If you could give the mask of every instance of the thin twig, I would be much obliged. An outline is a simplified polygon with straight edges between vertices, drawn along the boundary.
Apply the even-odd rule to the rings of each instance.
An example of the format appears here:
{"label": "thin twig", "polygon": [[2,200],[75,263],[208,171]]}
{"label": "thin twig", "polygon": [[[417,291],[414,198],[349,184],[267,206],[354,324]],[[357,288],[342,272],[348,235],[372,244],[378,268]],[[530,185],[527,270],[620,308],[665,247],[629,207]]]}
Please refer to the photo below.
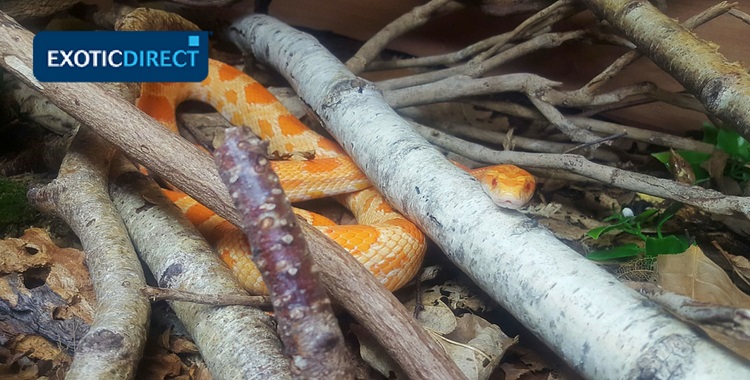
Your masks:
{"label": "thin twig", "polygon": [[[635,141],[639,141],[670,148],[696,151],[706,153],[712,153],[715,149],[713,145],[692,139],[660,132],[642,129],[621,124],[580,116],[566,116],[578,126],[597,133],[606,134],[613,134],[621,132],[625,132],[628,138]],[[473,100],[468,103],[501,113],[534,120],[543,120],[543,116],[531,109],[518,104],[505,102],[495,102],[480,100]],[[527,150],[545,152],[544,150],[539,150],[530,148]],[[554,152],[545,151],[549,153]]]}
{"label": "thin twig", "polygon": [[438,81],[457,75],[467,75],[471,77],[477,77],[507,62],[538,50],[554,48],[568,41],[582,38],[586,35],[586,31],[571,31],[573,32],[555,33],[547,33],[540,35],[511,47],[484,61],[471,65],[467,64],[440,70],[414,75],[408,77],[391,79],[377,82],[378,87],[384,91],[401,89]]}
{"label": "thin twig", "polygon": [[577,11],[578,7],[575,1],[567,0],[561,0],[538,12],[526,20],[511,31],[482,40],[456,52],[434,56],[412,58],[400,60],[384,61],[376,61],[366,67],[368,71],[441,65],[446,65],[456,63],[488,50],[493,47],[498,50],[514,39],[531,37],[540,32],[545,30],[557,22],[568,17]]}
{"label": "thin twig", "polygon": [[729,14],[739,19],[747,24],[750,24],[750,15],[744,12],[740,11],[736,9],[729,10]]}
{"label": "thin twig", "polygon": [[448,13],[463,8],[464,4],[451,0],[432,0],[426,4],[415,8],[390,23],[374,36],[367,41],[354,56],[346,62],[346,66],[355,74],[360,73],[385,47],[388,43],[397,37],[411,30],[428,22],[434,15]]}
{"label": "thin twig", "polygon": [[171,288],[165,288],[146,286],[141,289],[141,292],[153,302],[165,300],[172,301],[182,301],[207,305],[216,306],[227,306],[234,305],[249,306],[269,310],[271,305],[270,297],[266,296],[257,296],[237,294],[202,294]]}

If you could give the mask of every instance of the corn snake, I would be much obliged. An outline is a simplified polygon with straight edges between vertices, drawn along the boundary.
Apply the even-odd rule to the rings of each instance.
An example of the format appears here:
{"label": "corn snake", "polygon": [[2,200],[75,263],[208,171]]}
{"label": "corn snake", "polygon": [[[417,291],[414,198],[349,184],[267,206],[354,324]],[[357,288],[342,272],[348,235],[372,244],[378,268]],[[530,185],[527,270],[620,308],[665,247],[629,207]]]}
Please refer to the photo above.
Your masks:
{"label": "corn snake", "polygon": [[[201,83],[143,83],[137,106],[172,131],[177,132],[175,111],[178,105],[185,100],[198,100],[210,104],[233,124],[249,127],[259,137],[269,142],[269,155],[286,159],[272,162],[272,167],[280,178],[283,189],[292,202],[333,196],[353,213],[359,225],[338,225],[326,217],[299,209],[294,211],[347,250],[375,275],[388,290],[396,290],[410,281],[420,267],[426,248],[426,237],[416,226],[390,207],[378,192],[373,189],[365,176],[337,144],[315,133],[293,116],[280,102],[255,80],[231,66],[210,60],[208,77]],[[259,272],[252,262],[250,247],[241,231],[183,193],[164,189],[165,194],[173,201],[216,249],[220,256],[247,290],[256,294],[267,294]],[[516,208],[526,203],[533,194],[535,185],[533,177],[525,171],[513,165],[498,165],[471,171],[495,202],[503,207]]]}

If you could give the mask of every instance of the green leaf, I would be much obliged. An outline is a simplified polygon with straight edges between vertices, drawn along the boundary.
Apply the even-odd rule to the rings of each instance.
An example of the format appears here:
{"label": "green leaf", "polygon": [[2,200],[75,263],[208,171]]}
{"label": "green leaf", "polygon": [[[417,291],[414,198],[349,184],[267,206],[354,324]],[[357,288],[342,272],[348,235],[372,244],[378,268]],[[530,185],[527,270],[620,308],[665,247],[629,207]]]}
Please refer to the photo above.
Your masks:
{"label": "green leaf", "polygon": [[633,218],[633,222],[640,223],[646,222],[647,221],[656,214],[659,210],[655,208],[650,208],[646,210],[637,215]]}
{"label": "green leaf", "polygon": [[676,212],[680,210],[683,206],[683,204],[678,202],[674,202],[667,207],[660,215],[659,220],[656,225],[656,230],[658,234],[661,234],[661,229],[664,223],[676,214]]}
{"label": "green leaf", "polygon": [[636,257],[644,253],[644,249],[636,244],[632,243],[603,250],[595,250],[586,255],[588,259],[596,261],[605,261],[617,259],[622,259]]}
{"label": "green leaf", "polygon": [[699,152],[684,150],[680,150],[675,152],[677,153],[693,166],[700,165],[711,158],[711,154],[707,153]]}
{"label": "green leaf", "polygon": [[716,145],[717,141],[718,129],[713,125],[709,123],[703,123],[703,129],[704,133],[703,138],[703,142],[710,143],[708,144]]}
{"label": "green leaf", "polygon": [[685,252],[690,246],[688,239],[682,236],[669,235],[669,236],[658,238],[647,237],[645,240],[645,252],[647,257],[655,257],[662,254],[675,254]]}
{"label": "green leaf", "polygon": [[626,218],[628,219],[623,219],[619,222],[608,226],[598,227],[590,230],[587,233],[588,236],[594,239],[598,239],[603,234],[613,230],[625,230],[632,222],[632,218]]}
{"label": "green leaf", "polygon": [[671,154],[671,152],[667,151],[663,152],[653,153],[651,155],[657,159],[659,161],[665,165],[669,163],[669,159]]}
{"label": "green leaf", "polygon": [[716,146],[720,149],[728,153],[733,157],[745,162],[750,161],[750,143],[736,132],[723,129],[720,129],[718,133]]}

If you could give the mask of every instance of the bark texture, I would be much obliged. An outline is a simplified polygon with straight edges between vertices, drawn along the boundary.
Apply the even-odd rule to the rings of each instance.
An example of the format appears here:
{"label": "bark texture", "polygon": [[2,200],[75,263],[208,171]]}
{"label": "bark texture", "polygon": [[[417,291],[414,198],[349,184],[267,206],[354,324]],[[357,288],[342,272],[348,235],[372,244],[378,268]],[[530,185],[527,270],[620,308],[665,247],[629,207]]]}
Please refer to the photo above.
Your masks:
{"label": "bark texture", "polygon": [[750,140],[750,75],[742,65],[728,62],[724,56],[718,52],[716,46],[698,38],[686,28],[662,13],[646,0],[586,0],[583,2],[600,17],[606,20],[628,37],[642,53],[671,75],[700,100],[709,112],[715,115],[733,128],[746,139]]}
{"label": "bark texture", "polygon": [[288,353],[292,358],[292,371],[295,378],[346,379],[353,376],[352,368],[347,365],[347,357],[342,334],[332,310],[330,300],[317,279],[307,245],[289,200],[285,194],[267,156],[268,143],[262,141],[247,129],[240,127],[226,130],[224,143],[215,151],[215,159],[222,177],[237,207],[242,212],[245,227],[244,232],[252,249],[253,260],[256,264],[270,293],[280,336]]}
{"label": "bark texture", "polygon": [[29,199],[38,207],[46,211],[55,213],[62,217],[81,240],[97,298],[95,317],[90,329],[77,345],[73,361],[66,377],[72,379],[93,379],[105,377],[115,379],[133,379],[145,345],[150,313],[150,304],[147,298],[140,293],[140,288],[146,285],[143,272],[124,224],[108,195],[108,168],[115,149],[83,125],[79,130],[62,164],[58,178],[45,187],[30,189]]}

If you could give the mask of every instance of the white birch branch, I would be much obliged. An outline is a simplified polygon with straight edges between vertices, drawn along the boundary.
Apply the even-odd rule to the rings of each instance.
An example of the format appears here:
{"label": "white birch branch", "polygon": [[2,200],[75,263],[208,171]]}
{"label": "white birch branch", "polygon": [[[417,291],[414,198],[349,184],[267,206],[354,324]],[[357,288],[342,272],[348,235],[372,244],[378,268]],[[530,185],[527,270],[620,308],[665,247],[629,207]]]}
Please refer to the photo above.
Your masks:
{"label": "white birch branch", "polygon": [[353,75],[312,38],[267,16],[254,15],[236,20],[230,28],[229,35],[242,49],[271,64],[287,78],[300,95],[321,118],[326,126],[394,207],[403,212],[434,240],[459,267],[466,272],[487,292],[551,347],[577,371],[588,378],[740,378],[750,376],[747,363],[721,349],[620,283],[616,279],[557,240],[545,229],[518,213],[498,209],[481,190],[477,182],[446,160],[387,105],[377,88]]}
{"label": "white birch branch", "polygon": [[86,262],[97,297],[94,320],[89,330],[77,345],[74,358],[66,377],[70,379],[91,379],[106,376],[110,379],[133,379],[145,346],[151,309],[148,300],[139,291],[146,283],[142,268],[129,237],[125,226],[108,194],[108,167],[115,150],[86,126],[81,126],[60,168],[60,175],[48,185],[31,189],[28,194],[29,199],[38,208],[53,212],[63,218],[80,239],[86,254]]}

